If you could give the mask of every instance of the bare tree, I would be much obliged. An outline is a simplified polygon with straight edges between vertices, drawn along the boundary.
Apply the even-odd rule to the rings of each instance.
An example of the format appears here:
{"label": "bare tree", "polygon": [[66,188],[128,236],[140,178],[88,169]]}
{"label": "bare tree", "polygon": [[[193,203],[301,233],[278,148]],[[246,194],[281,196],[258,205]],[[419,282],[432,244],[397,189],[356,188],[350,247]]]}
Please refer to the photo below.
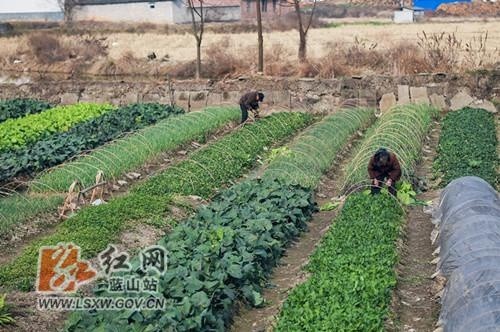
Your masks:
{"label": "bare tree", "polygon": [[76,8],[78,5],[78,0],[57,0],[57,3],[61,11],[63,12],[64,16],[64,21],[67,23],[71,23],[73,20],[74,16],[74,12]]}
{"label": "bare tree", "polygon": [[261,9],[260,2],[262,0],[256,0],[256,12],[257,16],[258,38],[258,71],[259,73],[263,73],[264,69],[264,59],[263,42],[262,21]]}
{"label": "bare tree", "polygon": [[[192,24],[192,33],[195,38],[196,42],[197,51],[196,70],[196,79],[199,80],[201,76],[201,46],[203,37],[205,21],[205,16],[204,9],[203,0],[187,0],[188,7],[191,14]],[[199,3],[199,6],[196,5]]]}
{"label": "bare tree", "polygon": [[310,13],[306,24],[304,24],[304,19],[308,16],[304,17],[300,5],[302,0],[291,0],[295,10],[297,16],[298,22],[299,38],[299,42],[298,57],[300,62],[305,62],[307,58],[307,36],[309,29],[311,26],[316,7],[316,0],[313,0],[313,6]]}

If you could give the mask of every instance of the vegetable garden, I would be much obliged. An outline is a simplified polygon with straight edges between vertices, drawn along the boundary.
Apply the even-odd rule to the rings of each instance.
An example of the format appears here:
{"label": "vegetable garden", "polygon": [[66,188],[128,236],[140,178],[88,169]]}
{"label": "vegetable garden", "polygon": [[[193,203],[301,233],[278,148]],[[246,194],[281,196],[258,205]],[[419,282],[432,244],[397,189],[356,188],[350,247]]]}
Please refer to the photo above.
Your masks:
{"label": "vegetable garden", "polygon": [[[0,261],[0,293],[13,291],[32,292],[35,288],[40,247],[72,242],[81,247],[81,259],[94,259],[111,244],[120,243],[122,235],[131,228],[155,227],[162,235],[151,241],[168,252],[168,269],[164,273],[142,270],[139,256],[132,255],[131,270],[112,275],[143,280],[154,276],[159,281],[156,292],[125,293],[127,297],[164,298],[166,306],[161,310],[140,310],[136,309],[75,311],[66,316],[64,329],[69,331],[222,331],[230,329],[241,305],[252,307],[267,306],[263,291],[288,247],[307,235],[308,225],[319,213],[317,192],[325,175],[334,165],[343,164],[341,176],[332,180],[337,184],[340,197],[333,206],[341,205],[331,225],[308,261],[306,280],[292,288],[274,321],[274,331],[382,331],[391,313],[391,299],[398,282],[396,268],[401,255],[397,246],[410,211],[405,205],[416,202],[417,187],[413,188],[427,135],[439,120],[442,124],[442,130],[433,169],[433,177],[441,177],[443,185],[460,176],[474,175],[498,186],[495,124],[493,116],[484,110],[466,109],[449,113],[440,121],[440,110],[426,105],[399,105],[376,119],[374,109],[362,108],[345,109],[326,116],[297,112],[280,112],[241,126],[235,126],[241,114],[235,107],[214,107],[187,113],[177,107],[152,103],[114,107],[110,105],[86,104],[55,106],[40,101],[20,99],[0,102],[0,182],[8,185],[0,198],[0,238],[7,239],[36,220],[53,217],[65,200],[68,189],[77,181],[83,189],[94,186],[97,172],[104,173],[104,183],[110,185],[171,153],[174,160],[135,181],[115,194],[104,196],[105,203],[80,205],[69,218],[57,222],[22,245],[14,256]],[[396,198],[383,189],[380,195],[370,195],[366,168],[370,158],[380,146],[397,154],[403,173]],[[182,218],[174,216],[181,198],[197,199],[204,202]],[[107,298],[125,296],[110,291],[99,282],[94,285],[93,296]],[[175,154],[193,141],[197,148]],[[463,127],[464,121],[475,126]]]}

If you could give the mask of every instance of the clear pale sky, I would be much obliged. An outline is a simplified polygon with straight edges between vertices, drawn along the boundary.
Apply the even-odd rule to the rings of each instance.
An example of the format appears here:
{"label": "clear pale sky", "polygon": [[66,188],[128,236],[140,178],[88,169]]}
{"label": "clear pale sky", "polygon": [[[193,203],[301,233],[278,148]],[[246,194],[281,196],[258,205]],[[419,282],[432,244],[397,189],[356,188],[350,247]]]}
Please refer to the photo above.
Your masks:
{"label": "clear pale sky", "polygon": [[56,12],[60,10],[57,4],[57,0],[0,0],[0,13],[13,13],[36,12]]}

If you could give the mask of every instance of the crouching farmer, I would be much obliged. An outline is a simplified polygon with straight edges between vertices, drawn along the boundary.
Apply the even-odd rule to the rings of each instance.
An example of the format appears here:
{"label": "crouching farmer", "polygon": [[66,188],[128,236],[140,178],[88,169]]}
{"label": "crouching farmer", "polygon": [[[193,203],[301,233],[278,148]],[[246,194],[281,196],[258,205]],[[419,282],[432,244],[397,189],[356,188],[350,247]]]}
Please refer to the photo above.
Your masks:
{"label": "crouching farmer", "polygon": [[371,190],[372,194],[378,194],[383,186],[385,184],[392,195],[396,194],[395,186],[397,181],[401,178],[401,168],[398,160],[395,154],[386,150],[385,148],[379,148],[370,160],[368,167],[368,172],[372,185]]}
{"label": "crouching farmer", "polygon": [[259,114],[258,115],[259,103],[264,100],[264,94],[255,90],[254,92],[249,92],[245,94],[241,97],[239,102],[242,114],[242,118],[241,123],[244,123],[248,118],[248,112],[249,110],[253,112],[255,118],[258,118]]}

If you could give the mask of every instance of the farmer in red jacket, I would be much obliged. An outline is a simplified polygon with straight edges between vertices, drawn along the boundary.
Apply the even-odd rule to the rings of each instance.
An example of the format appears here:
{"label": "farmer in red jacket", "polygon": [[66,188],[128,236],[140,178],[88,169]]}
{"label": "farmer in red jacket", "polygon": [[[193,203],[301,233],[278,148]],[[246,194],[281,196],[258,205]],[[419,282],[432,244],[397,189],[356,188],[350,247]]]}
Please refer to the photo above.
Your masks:
{"label": "farmer in red jacket", "polygon": [[379,193],[384,184],[388,187],[389,191],[392,195],[396,195],[395,185],[401,176],[401,168],[398,160],[395,154],[386,150],[385,148],[380,148],[370,160],[368,167],[368,171],[372,184],[371,192],[375,194]]}

